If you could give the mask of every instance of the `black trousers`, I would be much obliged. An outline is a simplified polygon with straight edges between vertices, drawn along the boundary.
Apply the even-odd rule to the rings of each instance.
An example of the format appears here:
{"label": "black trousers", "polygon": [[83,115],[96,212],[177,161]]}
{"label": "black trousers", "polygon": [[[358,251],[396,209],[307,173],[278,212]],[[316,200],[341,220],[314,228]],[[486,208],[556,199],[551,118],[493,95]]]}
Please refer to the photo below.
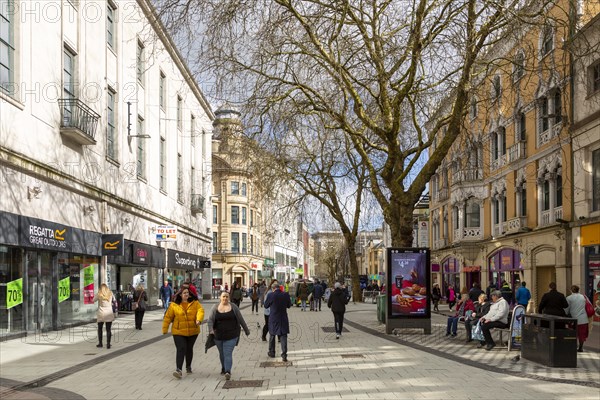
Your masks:
{"label": "black trousers", "polygon": [[142,327],[142,323],[145,312],[145,309],[141,309],[139,308],[135,310],[135,328],[137,329],[141,329]]}
{"label": "black trousers", "polygon": [[[281,348],[281,355],[284,359],[287,355],[287,334],[285,335],[277,335],[278,337],[280,342]],[[269,342],[269,354],[273,356],[274,357],[276,353],[275,348],[275,337],[276,335],[270,335]]]}
{"label": "black trousers", "polygon": [[495,345],[495,343],[492,337],[490,330],[494,328],[507,328],[509,324],[498,321],[490,321],[492,322],[488,322],[481,325],[483,334],[487,345]]}
{"label": "black trousers", "polygon": [[265,339],[266,341],[268,331],[269,319],[269,315],[264,315],[264,319],[265,321],[262,332],[262,339]]}
{"label": "black trousers", "polygon": [[185,357],[186,369],[191,369],[191,367],[193,356],[193,348],[198,335],[186,336],[177,335],[173,335],[174,340],[176,348],[176,367],[178,370],[182,370],[184,359]]}
{"label": "black trousers", "polygon": [[251,312],[254,312],[255,307],[256,309],[257,314],[258,312],[258,299],[254,300],[252,300],[252,305]]}
{"label": "black trousers", "polygon": [[334,316],[334,321],[336,334],[341,334],[343,329],[344,313],[340,312],[333,312]]}
{"label": "black trousers", "polygon": [[[106,322],[106,330],[107,344],[110,345],[111,343],[111,337],[112,335],[111,330],[112,322]],[[104,323],[105,322],[98,322],[98,341],[100,345],[102,345],[103,339],[103,334],[102,330]]]}

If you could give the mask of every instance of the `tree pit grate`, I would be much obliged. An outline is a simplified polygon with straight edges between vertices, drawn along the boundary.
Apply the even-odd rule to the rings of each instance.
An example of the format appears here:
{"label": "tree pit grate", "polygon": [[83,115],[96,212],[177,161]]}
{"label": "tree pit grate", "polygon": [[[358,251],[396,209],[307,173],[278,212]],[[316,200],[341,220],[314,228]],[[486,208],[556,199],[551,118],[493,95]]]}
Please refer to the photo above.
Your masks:
{"label": "tree pit grate", "polygon": [[231,381],[226,381],[223,386],[224,389],[249,388],[254,387],[262,387],[263,383],[263,380],[229,380]]}
{"label": "tree pit grate", "polygon": [[[335,333],[335,327],[322,327],[323,332],[330,333]],[[350,332],[349,330],[344,327],[342,330],[342,332]]]}
{"label": "tree pit grate", "polygon": [[286,367],[294,365],[289,361],[269,361],[267,362],[262,362],[260,363],[260,367],[266,368],[267,367]]}
{"label": "tree pit grate", "polygon": [[365,358],[364,355],[360,354],[342,354],[341,357],[344,358]]}

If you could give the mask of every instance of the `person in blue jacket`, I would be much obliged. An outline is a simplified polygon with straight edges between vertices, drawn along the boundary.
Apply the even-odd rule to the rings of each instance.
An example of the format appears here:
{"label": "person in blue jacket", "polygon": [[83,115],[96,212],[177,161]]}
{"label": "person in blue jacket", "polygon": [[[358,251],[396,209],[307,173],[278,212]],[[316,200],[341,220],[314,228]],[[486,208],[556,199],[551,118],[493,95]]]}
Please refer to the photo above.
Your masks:
{"label": "person in blue jacket", "polygon": [[517,289],[516,294],[516,301],[518,305],[523,305],[521,306],[527,307],[528,303],[531,298],[531,294],[528,288],[526,288],[526,283],[524,280],[522,283],[521,281],[521,286]]}
{"label": "person in blue jacket", "polygon": [[316,311],[321,311],[321,302],[324,292],[323,286],[322,286],[318,280],[315,283],[313,290],[313,310]]}

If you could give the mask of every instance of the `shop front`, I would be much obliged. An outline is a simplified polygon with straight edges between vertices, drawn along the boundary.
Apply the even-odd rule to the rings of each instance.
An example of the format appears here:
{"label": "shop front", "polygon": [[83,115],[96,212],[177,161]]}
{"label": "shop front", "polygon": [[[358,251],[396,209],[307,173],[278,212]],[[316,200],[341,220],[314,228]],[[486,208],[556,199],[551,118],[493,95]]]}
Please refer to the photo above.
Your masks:
{"label": "shop front", "polygon": [[92,300],[100,281],[101,234],[76,228],[58,223],[0,211],[0,332],[3,338],[28,332],[55,330],[92,321],[95,317],[96,306]]}
{"label": "shop front", "polygon": [[470,288],[472,288],[474,283],[478,283],[481,287],[481,266],[466,266],[462,269],[465,274],[466,286],[470,291]]}
{"label": "shop front", "polygon": [[442,293],[442,297],[447,295],[449,286],[452,285],[457,295],[461,291],[460,284],[460,262],[457,258],[449,257],[442,261],[442,288],[441,286]]}
{"label": "shop front", "polygon": [[[171,277],[174,287],[180,288],[184,282],[191,282],[196,288],[200,299],[203,299],[203,278],[211,281],[211,261],[205,257],[176,250],[169,249],[167,253],[167,268],[170,273],[167,277]],[[209,299],[211,294],[206,292]]]}
{"label": "shop front", "polygon": [[141,285],[147,293],[148,299],[147,305],[151,308],[156,307],[159,296],[159,290],[162,285],[164,280],[163,271],[165,267],[165,249],[159,247],[131,241],[124,240],[124,255],[109,255],[107,258],[107,283],[117,298],[120,312],[130,312],[134,294],[135,288]]}
{"label": "shop front", "polygon": [[[581,245],[584,251],[584,263],[585,293],[592,302],[592,304],[596,305],[600,299],[600,223],[583,226],[581,228]],[[596,316],[594,318],[595,321],[600,321],[600,317]]]}
{"label": "shop front", "polygon": [[524,267],[523,262],[524,260],[520,251],[508,248],[504,248],[493,253],[488,259],[489,282],[493,283],[499,290],[504,281],[508,282],[513,292],[513,299],[517,289],[524,278]]}

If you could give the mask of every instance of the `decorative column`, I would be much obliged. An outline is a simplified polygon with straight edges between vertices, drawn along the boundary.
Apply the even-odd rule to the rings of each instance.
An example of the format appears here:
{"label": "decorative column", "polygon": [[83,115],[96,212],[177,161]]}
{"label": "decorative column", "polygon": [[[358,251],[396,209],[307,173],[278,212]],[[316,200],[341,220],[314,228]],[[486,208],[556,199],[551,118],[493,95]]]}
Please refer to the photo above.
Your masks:
{"label": "decorative column", "polygon": [[549,218],[549,223],[551,224],[555,222],[555,218],[554,211],[556,200],[555,202],[556,182],[556,173],[546,173],[546,178],[549,182],[549,211],[550,209]]}
{"label": "decorative column", "polygon": [[542,221],[543,199],[543,192],[544,178],[542,177],[538,177],[537,182],[537,198],[538,202],[537,213],[537,226],[541,226],[542,225]]}

